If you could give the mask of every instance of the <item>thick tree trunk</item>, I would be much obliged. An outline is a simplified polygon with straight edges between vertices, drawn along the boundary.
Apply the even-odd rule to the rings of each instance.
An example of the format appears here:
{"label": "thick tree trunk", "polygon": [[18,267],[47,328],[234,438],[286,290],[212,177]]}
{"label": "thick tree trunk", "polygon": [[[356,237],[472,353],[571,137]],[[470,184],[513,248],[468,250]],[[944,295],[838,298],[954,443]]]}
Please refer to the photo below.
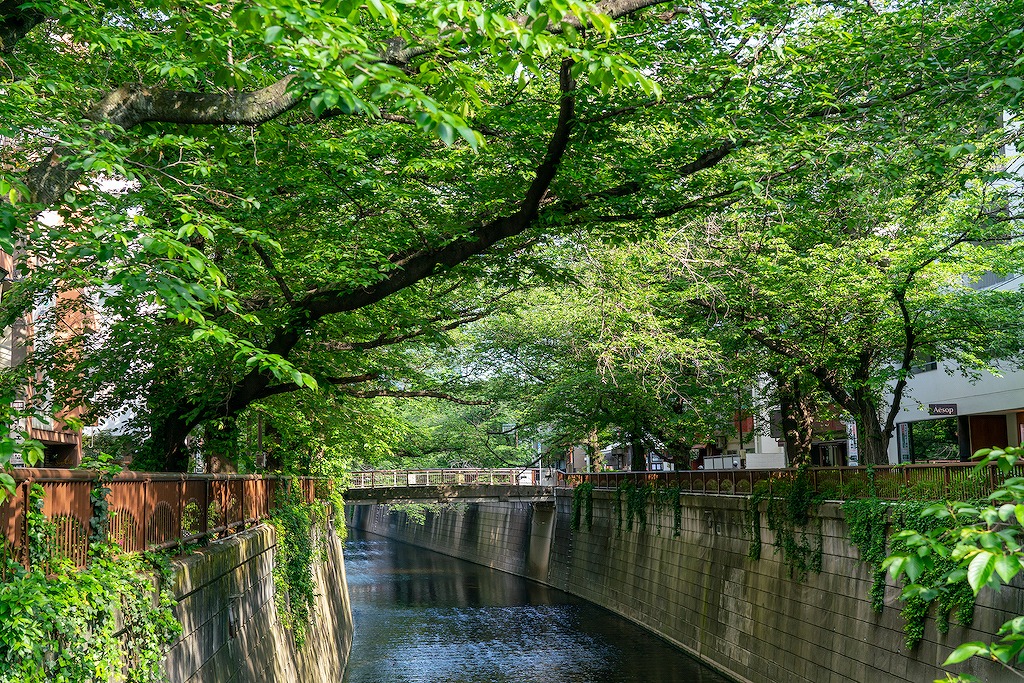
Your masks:
{"label": "thick tree trunk", "polygon": [[780,426],[785,445],[786,458],[789,466],[796,467],[810,463],[816,403],[812,396],[814,381],[796,374],[786,376],[781,372],[772,372],[771,374],[776,384],[781,416]]}
{"label": "thick tree trunk", "polygon": [[604,463],[601,459],[601,452],[599,444],[597,430],[592,428],[588,436],[587,446],[589,453],[589,466],[588,471],[595,472],[602,471]]}
{"label": "thick tree trunk", "polygon": [[229,417],[221,420],[210,421],[205,424],[204,433],[203,452],[207,459],[207,473],[230,473],[237,472],[237,463],[239,452],[239,433],[235,417]]}
{"label": "thick tree trunk", "polygon": [[857,427],[860,464],[865,465],[889,465],[888,448],[888,440],[881,425],[877,408],[872,402],[861,399],[858,403],[858,412],[854,415]]}
{"label": "thick tree trunk", "polygon": [[647,467],[646,450],[643,444],[639,440],[634,437],[631,442],[631,462],[630,469],[633,471],[645,471]]}
{"label": "thick tree trunk", "polygon": [[158,420],[152,425],[150,444],[152,463],[145,463],[156,470],[174,472],[188,472],[190,468],[190,456],[186,443],[186,438],[193,429],[193,425],[183,417],[175,413]]}
{"label": "thick tree trunk", "polygon": [[797,467],[811,463],[811,449],[813,438],[813,427],[814,417],[813,408],[802,393],[797,389],[791,392],[780,392],[780,400],[782,416],[781,424],[785,445],[787,459],[790,466]]}

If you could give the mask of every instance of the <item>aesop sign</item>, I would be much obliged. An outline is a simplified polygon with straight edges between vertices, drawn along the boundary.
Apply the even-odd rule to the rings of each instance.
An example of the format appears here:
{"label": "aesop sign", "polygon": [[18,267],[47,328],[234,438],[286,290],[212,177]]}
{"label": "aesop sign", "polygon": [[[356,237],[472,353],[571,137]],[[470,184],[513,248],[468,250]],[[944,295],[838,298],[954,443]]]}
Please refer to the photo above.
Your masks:
{"label": "aesop sign", "polygon": [[957,404],[928,404],[928,411],[929,415],[943,415],[952,416],[957,415]]}

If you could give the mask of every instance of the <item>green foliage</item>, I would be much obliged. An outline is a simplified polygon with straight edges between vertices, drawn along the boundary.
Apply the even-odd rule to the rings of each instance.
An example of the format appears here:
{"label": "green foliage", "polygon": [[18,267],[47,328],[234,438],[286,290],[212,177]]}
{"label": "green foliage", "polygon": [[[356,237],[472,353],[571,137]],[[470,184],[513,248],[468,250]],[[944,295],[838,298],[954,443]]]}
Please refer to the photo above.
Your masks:
{"label": "green foliage", "polygon": [[[773,547],[776,554],[781,553],[791,577],[802,582],[810,572],[819,573],[822,567],[822,520],[813,516],[821,501],[820,497],[815,493],[806,467],[800,467],[792,478],[776,478],[756,483],[748,508],[748,521],[750,525],[752,540],[748,555],[751,559],[759,559],[761,544],[759,507],[763,501],[766,505],[766,524],[773,533]],[[810,524],[815,529],[807,529]]]}
{"label": "green foliage", "polygon": [[663,510],[666,505],[670,506],[672,510],[672,525],[673,537],[679,537],[681,528],[681,520],[682,508],[680,498],[680,489],[677,483],[671,486],[655,486],[652,490],[652,495],[655,517],[658,521],[656,533],[660,535],[662,526],[661,519]]}
{"label": "green foliage", "polygon": [[165,556],[154,554],[122,554],[116,546],[106,543],[92,543],[87,567],[78,571],[69,560],[56,556],[50,543],[53,528],[41,517],[41,492],[34,490],[28,522],[30,555],[33,563],[30,571],[14,561],[7,561],[5,581],[0,584],[0,683],[95,682],[115,680],[137,683],[164,680],[159,666],[168,647],[182,630],[171,610],[174,602],[170,589],[172,570]]}
{"label": "green foliage", "polygon": [[975,503],[964,502],[942,503],[909,500],[893,505],[894,522],[899,530],[892,538],[891,554],[883,562],[883,569],[888,569],[895,579],[904,574],[908,580],[901,595],[904,601],[903,614],[907,648],[913,648],[923,639],[927,615],[934,604],[936,628],[941,633],[948,632],[950,616],[954,616],[961,625],[968,626],[972,623],[975,599],[971,584],[949,552],[921,555],[919,541],[924,538],[935,539],[949,538],[958,531],[961,512],[946,514],[953,510],[965,511],[975,509]]}
{"label": "green foliage", "polygon": [[755,561],[760,560],[762,549],[761,516],[760,510],[762,503],[771,500],[771,486],[769,482],[761,480],[755,484],[748,499],[748,503],[745,513],[746,520],[751,536],[751,541],[748,548],[748,558]]}
{"label": "green foliage", "polygon": [[614,494],[615,500],[616,522],[616,531],[618,535],[621,535],[623,524],[623,511],[622,507],[623,501],[624,485],[616,487]]}
{"label": "green foliage", "polygon": [[869,593],[873,611],[882,612],[884,604],[886,570],[882,567],[886,557],[888,520],[890,503],[874,497],[869,498],[846,500],[842,506],[846,523],[850,534],[850,540],[859,550],[861,559],[871,567],[873,582]]}
{"label": "green foliage", "polygon": [[[605,303],[583,328],[547,338],[573,347],[563,370],[549,377],[529,361],[514,370],[544,393],[559,435],[613,423],[637,436],[654,427],[677,452],[721,419],[730,383],[718,381],[721,363],[770,355],[741,348],[734,335],[759,331],[791,361],[810,353],[843,381],[836,402],[854,387],[871,395],[903,371],[892,356],[900,346],[897,292],[909,303],[921,347],[969,335],[1004,296],[974,307],[951,282],[978,269],[982,252],[1000,252],[1005,229],[962,209],[996,179],[1004,113],[1017,111],[1021,96],[1019,4],[934,0],[886,7],[726,1],[702,9],[702,20],[637,3],[380,1],[259,3],[234,7],[154,0],[147,3],[21,3],[3,19],[5,28],[38,13],[26,33],[4,34],[0,245],[19,254],[18,277],[2,301],[8,323],[64,290],[104,291],[102,338],[86,326],[68,332],[65,313],[95,314],[89,297],[67,297],[34,319],[33,372],[40,370],[37,394],[53,396],[48,412],[85,404],[92,419],[133,405],[138,440],[153,438],[152,465],[185,467],[175,448],[196,428],[270,405],[279,411],[278,431],[316,435],[314,412],[349,409],[362,398],[438,395],[459,375],[427,352],[447,349],[453,328],[486,315],[522,283],[559,280],[560,258],[548,258],[552,242],[585,252],[652,239],[639,247],[600,255],[608,284],[575,300]],[[717,317],[739,315],[738,324],[695,326],[695,300]],[[426,432],[407,442],[419,454],[454,442]],[[374,456],[400,450],[388,436],[359,442]],[[928,334],[943,312],[965,335]],[[935,354],[968,361],[973,341]],[[843,332],[811,347],[812,328]],[[294,459],[311,461],[325,455],[310,447]],[[460,423],[423,419],[417,428]],[[49,207],[61,221],[36,220]],[[330,437],[327,457],[343,452]],[[645,287],[664,272],[668,283]]]}
{"label": "green foliage", "polygon": [[109,483],[123,470],[114,457],[106,453],[100,453],[92,456],[84,457],[79,465],[79,469],[94,470],[97,474],[95,485],[90,492],[90,499],[92,514],[89,521],[90,534],[89,539],[90,543],[102,543],[107,541],[109,525],[109,505],[106,499],[110,492]]}
{"label": "green foliage", "polygon": [[634,523],[636,523],[638,531],[642,533],[646,531],[648,521],[647,508],[648,498],[652,491],[651,485],[645,484],[637,487],[632,481],[626,481],[619,485],[617,491],[619,495],[616,500],[625,499],[625,522],[627,531],[633,531]]}
{"label": "green foliage", "polygon": [[306,638],[306,630],[316,603],[315,566],[323,560],[325,527],[328,512],[325,504],[319,498],[310,504],[305,501],[300,487],[295,482],[286,480],[278,489],[275,498],[274,508],[269,520],[276,533],[275,563],[274,567],[275,601],[280,618],[285,627],[293,632],[296,645],[301,648]]}
{"label": "green foliage", "polygon": [[412,502],[392,502],[387,504],[388,513],[404,514],[411,523],[421,526],[425,525],[428,516],[440,514],[447,511],[458,513],[465,512],[467,504],[456,501],[422,503]]}
{"label": "green foliage", "polygon": [[584,482],[577,485],[573,490],[571,520],[571,526],[574,531],[579,531],[581,527],[581,521],[585,521],[588,531],[592,529],[593,519],[593,495],[594,485],[590,482]]}
{"label": "green foliage", "polygon": [[[938,601],[940,613],[953,611],[961,623],[970,623],[974,597],[985,588],[997,589],[1013,580],[1023,567],[1024,553],[1020,540],[1024,525],[1024,478],[1010,477],[982,502],[951,502],[926,505],[914,510],[907,528],[894,536],[894,551],[884,562],[894,580],[904,579],[905,584],[902,596],[913,608],[915,617],[932,601]],[[1024,617],[1018,616],[1005,622],[999,629],[1000,640],[991,643],[975,642],[962,644],[949,655],[944,665],[956,664],[975,656],[991,659],[1019,676],[1018,668],[1024,661]],[[1023,447],[1008,447],[1003,449],[982,449],[974,455],[980,460],[975,470],[979,476],[995,465],[1003,475],[1009,474],[1024,454]]]}

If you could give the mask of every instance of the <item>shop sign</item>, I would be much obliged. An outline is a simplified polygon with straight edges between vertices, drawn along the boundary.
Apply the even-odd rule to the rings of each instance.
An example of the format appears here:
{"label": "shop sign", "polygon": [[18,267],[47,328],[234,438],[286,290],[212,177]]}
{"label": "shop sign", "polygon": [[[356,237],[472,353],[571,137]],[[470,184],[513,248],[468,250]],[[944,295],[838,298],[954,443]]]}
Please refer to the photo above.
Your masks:
{"label": "shop sign", "polygon": [[910,437],[910,423],[897,423],[897,440],[898,446],[899,462],[909,462],[911,458]]}
{"label": "shop sign", "polygon": [[928,411],[929,415],[953,416],[957,415],[957,404],[928,404]]}
{"label": "shop sign", "polygon": [[849,466],[859,466],[859,452],[856,424],[853,420],[846,423],[847,439],[847,460]]}

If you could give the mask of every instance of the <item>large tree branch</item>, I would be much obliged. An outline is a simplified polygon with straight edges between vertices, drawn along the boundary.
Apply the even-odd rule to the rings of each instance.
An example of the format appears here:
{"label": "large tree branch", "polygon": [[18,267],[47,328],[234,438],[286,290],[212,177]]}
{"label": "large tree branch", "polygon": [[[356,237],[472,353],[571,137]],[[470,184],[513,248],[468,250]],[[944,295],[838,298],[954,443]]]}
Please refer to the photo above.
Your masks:
{"label": "large tree branch", "polygon": [[[398,344],[427,335],[433,331],[450,331],[467,324],[481,319],[491,313],[491,308],[464,315],[437,328],[420,328],[404,334],[392,335],[382,334],[375,338],[364,342],[349,342],[330,345],[328,350],[335,351],[364,351]],[[428,322],[439,322],[444,318],[435,318]]]}
{"label": "large tree branch", "polygon": [[358,398],[372,398],[381,397],[412,398],[423,397],[444,400],[463,405],[487,405],[491,402],[484,400],[476,400],[462,399],[446,393],[434,390],[389,390],[385,389],[363,390],[342,389],[339,393]]}
{"label": "large tree branch", "polygon": [[[291,86],[295,76],[289,75],[261,89],[247,92],[219,93],[200,93],[148,87],[136,84],[123,86],[111,92],[87,112],[85,118],[96,123],[110,124],[126,130],[147,122],[157,122],[198,125],[259,125],[275,118],[291,109],[301,101],[301,96]],[[59,200],[77,181],[83,171],[70,168],[69,150],[59,147],[54,149],[30,171],[26,180],[34,203],[48,206]]]}
{"label": "large tree branch", "polygon": [[0,5],[0,54],[9,54],[17,43],[33,28],[45,20],[45,14],[35,9],[21,7],[26,3],[21,0],[1,0]]}
{"label": "large tree branch", "polygon": [[[340,386],[356,384],[372,381],[380,378],[380,373],[366,373],[352,376],[320,378],[319,383],[330,384],[336,386]],[[286,393],[290,393],[299,389],[299,385],[292,383],[287,383],[265,387],[256,398],[251,400],[256,400]]]}
{"label": "large tree branch", "polygon": [[[267,347],[268,352],[286,357],[318,319],[331,314],[353,311],[377,302],[432,275],[440,267],[452,267],[482,253],[501,240],[523,233],[537,220],[541,203],[567,149],[575,121],[575,84],[570,74],[571,60],[563,60],[560,70],[560,85],[561,95],[557,120],[544,157],[535,172],[534,177],[516,213],[485,224],[472,231],[466,236],[441,247],[411,253],[395,259],[397,267],[377,284],[357,289],[328,289],[311,292],[294,306],[289,321],[278,328]],[[271,379],[268,373],[254,368],[230,389],[230,401],[221,407],[228,414],[233,414],[262,397],[268,389]]]}
{"label": "large tree branch", "polygon": [[356,290],[326,289],[313,292],[301,302],[300,307],[313,319],[336,313],[352,311],[374,303],[431,275],[440,267],[452,267],[488,249],[500,241],[523,232],[532,225],[539,215],[540,205],[557,172],[560,163],[568,146],[570,136],[575,124],[575,84],[570,74],[571,60],[563,60],[560,72],[560,87],[562,94],[559,107],[559,114],[543,160],[536,170],[534,176],[516,213],[487,223],[473,230],[466,236],[439,248],[403,253],[393,258],[393,263],[400,268],[378,283]]}

